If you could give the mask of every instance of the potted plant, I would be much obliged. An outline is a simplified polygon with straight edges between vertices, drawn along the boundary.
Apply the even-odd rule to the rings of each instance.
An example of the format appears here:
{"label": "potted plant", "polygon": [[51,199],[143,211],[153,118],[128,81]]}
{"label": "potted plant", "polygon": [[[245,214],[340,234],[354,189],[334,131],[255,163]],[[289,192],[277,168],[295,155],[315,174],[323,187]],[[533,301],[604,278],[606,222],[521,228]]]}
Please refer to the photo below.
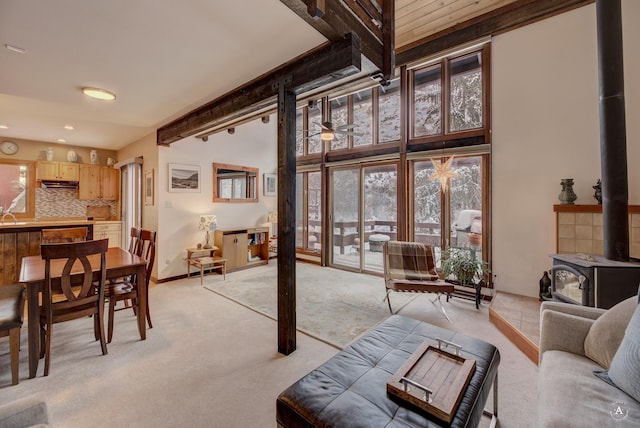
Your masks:
{"label": "potted plant", "polygon": [[483,281],[487,281],[489,274],[488,264],[484,261],[473,257],[470,250],[451,247],[442,252],[441,267],[443,273],[444,279],[453,282],[450,277],[454,276],[457,283],[464,286],[475,287]]}

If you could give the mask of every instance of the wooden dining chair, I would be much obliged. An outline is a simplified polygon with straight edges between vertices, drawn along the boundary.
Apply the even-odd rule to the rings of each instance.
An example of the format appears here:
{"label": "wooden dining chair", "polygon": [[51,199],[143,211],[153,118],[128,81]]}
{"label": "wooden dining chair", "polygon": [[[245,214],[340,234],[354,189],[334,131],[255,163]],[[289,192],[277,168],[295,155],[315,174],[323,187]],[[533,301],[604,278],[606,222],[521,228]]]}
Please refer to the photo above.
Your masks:
{"label": "wooden dining chair", "polygon": [[20,333],[23,322],[25,295],[25,288],[21,285],[18,284],[14,285],[6,285],[0,286],[0,337],[9,336],[9,342],[12,378],[12,384],[16,386],[19,382],[19,361]]}
{"label": "wooden dining chair", "polygon": [[41,242],[47,244],[86,241],[88,233],[88,227],[75,227],[73,228],[43,229]]}
{"label": "wooden dining chair", "polygon": [[[134,313],[137,313],[137,302],[138,286],[137,281],[124,281],[119,283],[107,284],[105,291],[105,295],[109,302],[108,329],[108,336],[107,340],[110,344],[113,335],[115,311],[129,308],[129,305],[116,309],[116,305],[118,301],[126,301],[131,300]],[[145,283],[141,285],[145,287],[147,296],[146,309],[146,318],[150,329],[153,327],[150,316],[149,301],[149,283],[155,259],[155,253],[156,231],[141,229],[136,251],[136,255],[146,260],[145,277]]]}
{"label": "wooden dining chair", "polygon": [[[42,305],[40,309],[41,354],[45,359],[44,377],[48,375],[50,365],[51,343],[53,324],[80,318],[93,317],[95,338],[100,340],[103,355],[107,355],[107,343],[105,339],[104,324],[104,290],[106,279],[106,254],[108,247],[108,239],[94,241],[41,245],[41,256],[45,263],[45,283],[43,291]],[[52,289],[60,288],[64,300],[53,299]],[[99,256],[99,266],[91,265],[89,257],[94,255]],[[96,267],[98,272],[96,277],[93,272]]]}

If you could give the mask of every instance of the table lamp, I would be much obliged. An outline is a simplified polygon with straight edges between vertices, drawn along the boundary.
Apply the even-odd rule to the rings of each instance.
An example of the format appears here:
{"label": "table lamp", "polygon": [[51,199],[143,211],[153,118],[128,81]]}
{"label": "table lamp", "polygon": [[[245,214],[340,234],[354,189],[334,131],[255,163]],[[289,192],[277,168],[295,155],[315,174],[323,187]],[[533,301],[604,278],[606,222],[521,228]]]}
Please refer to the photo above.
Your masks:
{"label": "table lamp", "polygon": [[209,242],[210,238],[209,230],[215,230],[217,220],[215,215],[201,215],[199,222],[199,230],[206,230],[205,239],[205,243],[203,248],[207,249],[211,249],[212,247]]}
{"label": "table lamp", "polygon": [[273,226],[273,231],[272,236],[275,237],[276,235],[276,228],[275,224],[278,224],[277,211],[269,211],[268,213],[268,217],[267,221],[275,226]]}

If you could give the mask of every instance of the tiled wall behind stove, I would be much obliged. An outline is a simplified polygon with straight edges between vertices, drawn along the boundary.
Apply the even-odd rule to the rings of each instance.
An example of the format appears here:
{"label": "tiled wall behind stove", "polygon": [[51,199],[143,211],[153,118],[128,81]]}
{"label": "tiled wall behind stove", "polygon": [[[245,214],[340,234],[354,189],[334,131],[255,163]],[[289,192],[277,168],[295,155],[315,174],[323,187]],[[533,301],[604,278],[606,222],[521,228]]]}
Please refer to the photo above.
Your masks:
{"label": "tiled wall behind stove", "polygon": [[[557,252],[571,254],[580,253],[603,256],[604,252],[603,222],[601,213],[582,213],[562,212],[557,214]],[[629,251],[631,257],[640,258],[640,214],[629,214],[629,231],[630,237],[629,241],[630,245]]]}
{"label": "tiled wall behind stove", "polygon": [[57,217],[85,217],[87,213],[87,206],[100,206],[109,205],[111,208],[111,216],[116,218],[116,213],[117,205],[115,201],[83,200],[78,199],[78,191],[69,189],[48,189],[36,188],[35,200],[36,212],[36,218]]}

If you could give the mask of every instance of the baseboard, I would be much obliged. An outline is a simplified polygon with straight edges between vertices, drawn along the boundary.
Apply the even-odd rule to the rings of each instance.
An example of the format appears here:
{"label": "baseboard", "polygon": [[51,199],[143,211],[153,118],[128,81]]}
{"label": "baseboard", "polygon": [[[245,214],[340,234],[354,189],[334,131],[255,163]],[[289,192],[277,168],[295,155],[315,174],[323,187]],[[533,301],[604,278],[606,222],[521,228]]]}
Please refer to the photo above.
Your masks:
{"label": "baseboard", "polygon": [[489,309],[489,319],[496,327],[502,333],[513,343],[533,362],[538,366],[539,356],[539,347],[491,307]]}

